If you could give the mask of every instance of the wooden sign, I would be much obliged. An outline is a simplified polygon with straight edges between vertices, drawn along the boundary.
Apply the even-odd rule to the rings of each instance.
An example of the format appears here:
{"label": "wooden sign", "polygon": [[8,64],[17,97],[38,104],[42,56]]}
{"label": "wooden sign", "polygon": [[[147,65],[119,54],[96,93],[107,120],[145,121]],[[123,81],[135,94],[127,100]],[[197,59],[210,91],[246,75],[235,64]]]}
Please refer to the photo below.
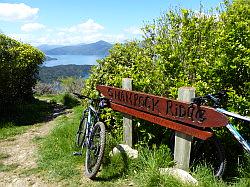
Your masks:
{"label": "wooden sign", "polygon": [[122,112],[123,113],[128,114],[137,118],[139,118],[150,122],[156,124],[172,129],[176,131],[182,132],[191,136],[192,136],[205,140],[212,136],[213,135],[212,132],[207,131],[198,129],[199,128],[195,128],[181,124],[177,123],[173,121],[168,120],[157,116],[133,109],[122,105],[113,103],[111,101],[111,108],[116,111]]}
{"label": "wooden sign", "polygon": [[191,104],[186,102],[182,102],[158,96],[143,93],[134,91],[130,91],[118,88],[108,86],[98,85],[97,90],[101,92],[106,98],[110,99],[111,103],[115,103],[131,108],[151,114],[179,123],[190,124],[188,125],[199,127],[219,127],[228,125],[228,120],[223,114],[218,112],[214,109],[209,107],[203,106],[198,106],[195,104]]}

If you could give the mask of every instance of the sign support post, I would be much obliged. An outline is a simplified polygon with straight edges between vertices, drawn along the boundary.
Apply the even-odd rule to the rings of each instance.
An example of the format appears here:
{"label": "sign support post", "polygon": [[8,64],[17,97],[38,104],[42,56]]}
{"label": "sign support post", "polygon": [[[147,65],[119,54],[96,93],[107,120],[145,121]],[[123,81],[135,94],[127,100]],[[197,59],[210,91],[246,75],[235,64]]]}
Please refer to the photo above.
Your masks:
{"label": "sign support post", "polygon": [[[176,167],[183,170],[187,171],[189,170],[190,154],[191,150],[192,136],[179,132],[176,131],[175,134],[175,142],[174,155],[174,159],[176,162]],[[189,102],[191,101],[192,100],[190,99],[195,97],[195,89],[191,87],[180,87],[178,91],[178,101],[182,101]]]}
{"label": "sign support post", "polygon": [[[131,148],[132,146],[132,116],[125,114],[124,113],[123,122],[123,140],[125,144],[130,146]],[[132,90],[132,79],[128,78],[123,78],[122,81],[122,88],[126,90]]]}

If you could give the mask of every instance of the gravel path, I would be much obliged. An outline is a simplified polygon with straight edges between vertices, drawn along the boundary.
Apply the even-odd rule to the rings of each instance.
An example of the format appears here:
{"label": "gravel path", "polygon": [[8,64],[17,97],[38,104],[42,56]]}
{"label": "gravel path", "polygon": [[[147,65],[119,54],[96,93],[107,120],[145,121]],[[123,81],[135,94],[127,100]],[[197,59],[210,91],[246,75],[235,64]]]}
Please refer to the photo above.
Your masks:
{"label": "gravel path", "polygon": [[0,171],[0,187],[13,186],[23,187],[30,186],[58,186],[58,184],[52,184],[45,181],[38,175],[31,171],[37,168],[37,162],[36,164],[38,154],[37,153],[38,149],[37,145],[34,141],[35,138],[41,138],[47,135],[55,126],[54,120],[45,123],[37,124],[32,127],[25,133],[6,140],[0,140],[0,154],[4,155],[5,158],[0,159],[0,164],[4,165],[8,168],[10,168],[9,171]]}

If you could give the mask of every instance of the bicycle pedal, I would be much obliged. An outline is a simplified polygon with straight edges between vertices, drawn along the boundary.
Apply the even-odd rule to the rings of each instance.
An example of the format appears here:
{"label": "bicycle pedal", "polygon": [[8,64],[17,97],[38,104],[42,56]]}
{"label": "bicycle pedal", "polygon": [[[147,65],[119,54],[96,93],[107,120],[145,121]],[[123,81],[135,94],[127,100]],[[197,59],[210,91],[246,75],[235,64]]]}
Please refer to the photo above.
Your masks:
{"label": "bicycle pedal", "polygon": [[80,152],[73,152],[73,155],[76,156],[82,156],[82,153]]}

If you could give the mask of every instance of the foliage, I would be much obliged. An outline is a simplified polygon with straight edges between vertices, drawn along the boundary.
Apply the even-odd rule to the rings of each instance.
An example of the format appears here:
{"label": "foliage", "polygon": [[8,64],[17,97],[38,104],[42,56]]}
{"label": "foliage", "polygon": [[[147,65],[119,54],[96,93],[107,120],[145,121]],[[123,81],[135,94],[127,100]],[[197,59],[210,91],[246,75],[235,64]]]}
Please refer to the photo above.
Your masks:
{"label": "foliage", "polygon": [[[84,151],[82,157],[74,157],[71,153],[78,150],[75,146],[75,136],[79,123],[81,117],[82,107],[78,106],[73,108],[71,115],[64,115],[60,117],[56,118],[54,122],[56,126],[49,135],[36,141],[39,145],[39,158],[38,162],[39,172],[51,181],[63,183],[63,184],[73,186],[129,186],[133,185],[138,186],[188,186],[184,184],[168,175],[161,175],[159,172],[159,168],[169,167],[173,165],[169,148],[163,145],[158,147],[153,144],[152,148],[138,146],[139,155],[138,159],[132,160],[119,154],[111,158],[109,154],[113,147],[116,146],[119,141],[112,136],[108,135],[106,145],[104,161],[102,168],[95,181],[86,181],[83,176]],[[244,172],[243,178],[239,178],[229,184],[213,177],[211,170],[202,166],[195,171],[192,175],[199,181],[199,186],[230,186],[237,186],[248,187],[250,181],[248,175]]]}
{"label": "foliage", "polygon": [[80,104],[80,102],[74,97],[68,93],[64,94],[62,101],[62,104],[68,108],[72,108]]}
{"label": "foliage", "polygon": [[53,103],[37,100],[39,99],[35,99],[31,102],[30,102],[14,105],[5,105],[1,111],[0,126],[0,128],[4,127],[13,126],[18,126],[33,125],[33,124],[45,121],[48,116],[52,114],[55,104]]}
{"label": "foliage", "polygon": [[[228,107],[231,111],[235,111],[243,115],[249,115],[250,101],[249,87],[250,83],[250,51],[249,47],[250,35],[250,8],[249,1],[243,0],[237,0],[232,3],[224,2],[224,6],[216,12],[212,12],[203,13],[202,10],[198,13],[191,10],[172,10],[167,12],[157,19],[151,24],[147,24],[143,29],[145,38],[141,41],[134,41],[123,44],[117,44],[110,50],[110,54],[105,58],[99,61],[99,65],[92,68],[92,73],[90,77],[86,82],[83,92],[93,97],[98,94],[95,89],[96,85],[101,84],[112,86],[121,87],[122,82],[122,78],[133,78],[133,90],[139,91],[172,98],[176,98],[178,88],[182,86],[192,86],[196,88],[197,95],[203,95],[217,92],[223,89],[227,89],[232,91],[229,95]],[[164,128],[156,126],[149,126],[147,122],[136,120],[136,126],[139,141],[147,142],[154,139],[155,143],[163,141],[164,133]],[[116,115],[116,120],[115,125],[121,129],[120,117]],[[247,126],[243,126],[240,131],[245,131],[250,134]]]}
{"label": "foliage", "polygon": [[36,95],[45,95],[52,94],[71,93],[79,93],[84,87],[84,79],[80,78],[72,77],[68,77],[64,78],[61,78],[60,80],[52,82],[53,83],[44,83],[39,81],[35,86],[33,90]]}
{"label": "foliage", "polygon": [[81,78],[79,77],[86,78],[89,76],[89,70],[91,69],[92,65],[74,65],[70,64],[72,65],[62,65],[51,67],[41,66],[39,70],[39,78],[42,83],[53,83],[54,81],[58,81],[63,78],[70,77]]}
{"label": "foliage", "polygon": [[36,123],[38,123],[45,122],[49,120],[53,113],[53,109],[55,108],[55,103],[51,102],[47,102],[36,99],[35,98],[32,102],[13,105],[6,105],[1,109],[0,128],[0,140],[3,139],[12,138],[16,135],[24,133],[29,128]]}
{"label": "foliage", "polygon": [[51,84],[47,83],[38,82],[35,86],[34,89],[34,93],[38,95],[54,94],[57,94],[58,93],[57,86],[58,88],[58,84],[55,82]]}
{"label": "foliage", "polygon": [[69,93],[79,93],[84,87],[84,79],[80,78],[70,77],[66,77],[68,78],[64,78],[60,79],[60,85],[62,89],[62,92]]}
{"label": "foliage", "polygon": [[27,44],[23,44],[8,37],[0,33],[0,60],[1,58],[0,67],[0,104],[15,103],[25,101],[31,99],[33,93],[32,88],[35,84],[37,79],[38,69],[38,65],[42,63],[44,59],[44,54],[40,51],[38,49],[34,48]]}

